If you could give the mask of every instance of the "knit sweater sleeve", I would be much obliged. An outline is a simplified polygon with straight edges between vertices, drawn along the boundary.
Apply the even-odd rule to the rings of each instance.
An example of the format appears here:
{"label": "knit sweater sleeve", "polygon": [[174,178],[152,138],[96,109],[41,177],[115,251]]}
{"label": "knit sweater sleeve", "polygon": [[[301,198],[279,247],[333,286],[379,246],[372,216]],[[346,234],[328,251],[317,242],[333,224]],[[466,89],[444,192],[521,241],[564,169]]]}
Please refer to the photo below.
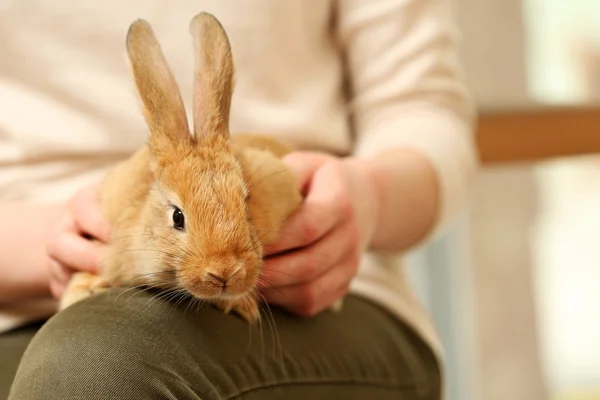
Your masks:
{"label": "knit sweater sleeve", "polygon": [[426,156],[437,173],[441,197],[436,225],[430,236],[438,234],[464,205],[478,165],[473,129],[475,113],[473,101],[465,84],[457,48],[458,32],[450,5],[450,0],[340,0],[336,17],[336,34],[346,56],[346,65],[352,97],[351,112],[356,139],[354,154],[359,157],[372,156],[382,151],[394,148],[410,148]]}

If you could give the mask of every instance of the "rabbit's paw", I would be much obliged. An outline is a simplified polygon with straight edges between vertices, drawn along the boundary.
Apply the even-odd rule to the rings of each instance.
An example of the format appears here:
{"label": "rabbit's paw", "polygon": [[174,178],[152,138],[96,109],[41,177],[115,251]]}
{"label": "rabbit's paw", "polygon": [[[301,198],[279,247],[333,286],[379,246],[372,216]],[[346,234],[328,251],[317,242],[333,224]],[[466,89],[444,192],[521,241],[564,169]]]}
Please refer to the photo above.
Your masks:
{"label": "rabbit's paw", "polygon": [[217,300],[215,303],[216,307],[227,313],[232,311],[237,314],[249,323],[257,322],[260,318],[260,312],[257,299],[253,296],[245,296],[234,300],[224,299]]}
{"label": "rabbit's paw", "polygon": [[75,303],[84,299],[109,287],[108,283],[103,278],[86,272],[80,272],[73,275],[59,302],[59,310],[62,310]]}

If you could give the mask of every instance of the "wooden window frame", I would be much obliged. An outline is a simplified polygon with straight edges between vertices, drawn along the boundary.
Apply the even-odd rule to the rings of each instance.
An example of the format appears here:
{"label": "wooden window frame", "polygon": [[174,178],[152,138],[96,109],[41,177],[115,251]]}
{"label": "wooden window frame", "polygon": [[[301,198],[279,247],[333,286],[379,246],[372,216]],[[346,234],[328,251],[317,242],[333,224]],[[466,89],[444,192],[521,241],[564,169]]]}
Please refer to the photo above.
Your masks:
{"label": "wooden window frame", "polygon": [[502,163],[517,163],[538,162],[554,158],[577,156],[600,153],[600,105],[594,106],[554,107],[548,107],[532,109],[509,110],[480,112],[477,130],[477,144],[481,160],[484,165],[492,165]]}

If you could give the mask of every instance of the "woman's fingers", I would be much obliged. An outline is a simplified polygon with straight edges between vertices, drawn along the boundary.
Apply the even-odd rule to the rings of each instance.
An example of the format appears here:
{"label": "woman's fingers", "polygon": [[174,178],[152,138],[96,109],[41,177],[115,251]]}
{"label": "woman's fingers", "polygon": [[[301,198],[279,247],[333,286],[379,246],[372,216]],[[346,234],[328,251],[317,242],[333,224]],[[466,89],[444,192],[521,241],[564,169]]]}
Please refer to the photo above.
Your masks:
{"label": "woman's fingers", "polygon": [[76,233],[67,231],[59,233],[49,242],[47,250],[50,257],[56,261],[71,269],[93,273],[97,273],[97,265],[100,261],[99,256],[99,248],[92,242],[82,237]]}
{"label": "woman's fingers", "polygon": [[302,249],[276,255],[267,259],[264,264],[259,282],[259,287],[272,287],[296,285],[314,280],[318,277],[325,273],[343,258],[344,258],[347,247],[353,243],[348,243],[349,237],[346,226],[340,226],[335,228],[323,238],[310,246]]}
{"label": "woman's fingers", "polygon": [[52,295],[56,298],[60,298],[62,295],[74,271],[65,267],[61,264],[53,260],[49,260],[50,282],[50,290]]}
{"label": "woman's fingers", "polygon": [[99,205],[99,195],[97,187],[93,186],[81,190],[73,197],[69,205],[75,226],[80,233],[89,235],[103,242],[108,242],[110,239],[110,225],[106,220]]}
{"label": "woman's fingers", "polygon": [[316,171],[310,170],[313,174],[307,187],[308,192],[300,208],[286,222],[282,227],[277,240],[265,247],[265,254],[272,254],[278,252],[305,247],[319,240],[329,232],[337,225],[352,217],[352,203],[349,197],[345,181],[341,175],[342,171],[337,166],[338,162],[331,162],[320,166]]}
{"label": "woman's fingers", "polygon": [[279,233],[278,238],[275,242],[265,246],[265,254],[269,255],[280,252],[304,247],[308,246],[317,241],[327,234],[339,221],[336,211],[331,205],[313,197],[306,198],[299,210],[286,221]]}
{"label": "woman's fingers", "polygon": [[261,291],[267,303],[277,305],[295,314],[303,316],[312,316],[328,308],[336,301],[344,296],[348,291],[350,283],[355,275],[358,267],[358,257],[354,254],[349,254],[338,264],[331,268],[324,274],[312,281],[296,285],[279,287],[272,287],[266,288]]}

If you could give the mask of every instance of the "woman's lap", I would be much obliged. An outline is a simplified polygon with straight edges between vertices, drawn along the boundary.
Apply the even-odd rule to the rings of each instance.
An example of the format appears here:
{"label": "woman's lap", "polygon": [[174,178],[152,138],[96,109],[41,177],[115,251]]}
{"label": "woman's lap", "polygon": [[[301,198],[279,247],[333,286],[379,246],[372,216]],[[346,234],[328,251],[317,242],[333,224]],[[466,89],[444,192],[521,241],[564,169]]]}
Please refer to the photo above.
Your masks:
{"label": "woman's lap", "polygon": [[6,333],[0,334],[0,399],[7,399],[10,386],[15,374],[20,360],[25,350],[31,339],[39,329],[42,323],[35,323],[11,331]]}
{"label": "woman's lap", "polygon": [[[10,399],[100,399],[123,398],[203,399],[352,398],[436,399],[440,397],[439,369],[433,354],[412,331],[370,302],[354,296],[347,297],[341,314],[327,312],[310,319],[297,318],[273,308],[273,321],[263,317],[262,330],[258,327],[252,329],[242,320],[208,306],[199,307],[183,302],[158,300],[143,292],[120,292],[113,291],[86,300],[73,306],[49,320],[32,340],[24,356],[13,385]],[[4,343],[0,335],[0,352]]]}

